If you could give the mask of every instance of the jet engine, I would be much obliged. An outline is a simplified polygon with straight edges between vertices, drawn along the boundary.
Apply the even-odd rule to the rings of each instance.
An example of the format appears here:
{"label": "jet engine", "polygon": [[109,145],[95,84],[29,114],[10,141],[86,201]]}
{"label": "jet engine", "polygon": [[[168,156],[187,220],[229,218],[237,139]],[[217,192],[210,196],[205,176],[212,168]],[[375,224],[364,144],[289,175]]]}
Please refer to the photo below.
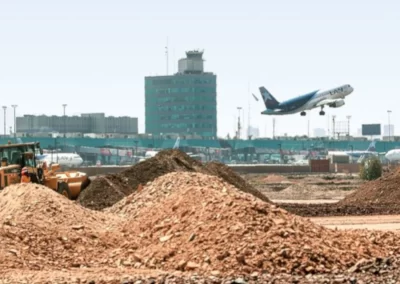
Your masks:
{"label": "jet engine", "polygon": [[329,105],[329,106],[333,108],[337,108],[343,106],[345,103],[343,99],[341,100],[335,101],[335,102]]}

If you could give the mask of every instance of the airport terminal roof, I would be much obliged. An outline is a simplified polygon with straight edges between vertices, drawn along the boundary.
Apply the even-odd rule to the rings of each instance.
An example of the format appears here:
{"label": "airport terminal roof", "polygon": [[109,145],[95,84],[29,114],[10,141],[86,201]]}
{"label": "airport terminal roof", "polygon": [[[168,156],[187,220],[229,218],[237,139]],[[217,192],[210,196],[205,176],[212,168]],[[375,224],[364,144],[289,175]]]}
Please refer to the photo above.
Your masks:
{"label": "airport terminal roof", "polygon": [[[192,139],[188,140],[180,139],[180,146],[185,147],[224,148],[230,148],[233,150],[238,150],[248,148],[279,150],[279,149],[295,151],[307,150],[311,149],[322,148],[330,150],[366,150],[369,145],[370,141],[339,141],[293,140],[272,140],[266,139],[244,140],[225,140],[210,140]],[[110,139],[90,138],[59,138],[43,137],[39,138],[35,137],[25,137],[20,139],[24,142],[40,142],[41,148],[48,148],[56,146],[59,148],[64,145],[75,147],[84,146],[88,147],[131,148],[139,147],[142,148],[152,148],[163,149],[172,148],[176,141],[175,139],[151,139],[153,138],[140,139],[108,138]],[[386,152],[392,149],[400,147],[400,142],[388,142],[378,141],[376,144],[376,150],[379,152]],[[0,138],[0,144],[7,144],[10,139],[13,143],[13,139],[7,138]]]}

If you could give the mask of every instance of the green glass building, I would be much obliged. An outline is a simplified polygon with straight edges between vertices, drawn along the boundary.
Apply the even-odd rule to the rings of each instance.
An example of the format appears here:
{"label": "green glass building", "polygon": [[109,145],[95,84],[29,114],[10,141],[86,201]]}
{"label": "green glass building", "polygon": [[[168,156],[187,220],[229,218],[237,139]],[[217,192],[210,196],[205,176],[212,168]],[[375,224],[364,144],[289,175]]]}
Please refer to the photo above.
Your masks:
{"label": "green glass building", "polygon": [[209,72],[204,72],[203,67],[203,52],[197,51],[186,51],[187,57],[179,60],[179,69],[176,74],[169,76],[159,76],[145,77],[145,132],[154,135],[166,134],[197,135],[206,138],[212,138],[217,136],[217,104],[216,75]]}

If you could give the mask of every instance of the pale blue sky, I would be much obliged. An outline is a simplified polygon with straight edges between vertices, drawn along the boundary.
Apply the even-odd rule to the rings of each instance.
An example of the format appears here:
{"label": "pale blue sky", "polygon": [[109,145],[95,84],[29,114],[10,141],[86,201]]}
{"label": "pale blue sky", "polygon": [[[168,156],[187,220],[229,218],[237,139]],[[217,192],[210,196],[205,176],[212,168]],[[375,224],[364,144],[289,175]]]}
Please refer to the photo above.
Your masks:
{"label": "pale blue sky", "polygon": [[[400,126],[396,128],[400,113],[396,108],[400,91],[400,1],[352,1],[318,1],[314,0],[294,1],[103,1],[98,0],[64,1],[18,1],[0,0],[0,104],[9,106],[7,124],[12,126],[12,104],[18,104],[17,114],[62,114],[62,103],[68,103],[67,114],[78,114],[84,112],[104,112],[109,115],[126,115],[139,117],[139,130],[144,132],[144,76],[166,74],[165,46],[168,35],[170,55],[170,73],[177,69],[177,60],[184,56],[185,49],[205,49],[205,69],[217,73],[218,109],[218,132],[221,136],[233,131],[238,106],[244,106],[246,126],[249,97],[251,101],[251,123],[260,128],[262,134],[272,135],[272,117],[262,116],[263,102],[254,102],[248,91],[248,83],[252,92],[259,96],[258,86],[264,85],[280,101],[311,91],[349,83],[356,89],[341,109],[327,109],[327,115],[336,114],[338,120],[345,120],[346,115],[352,115],[351,126],[354,133],[361,123],[387,123],[387,109],[393,109],[391,117],[397,134]],[[307,119],[297,114],[276,118],[276,134],[307,134]],[[310,128],[327,127],[328,117],[319,117],[317,109],[310,114]],[[0,133],[3,133],[3,112],[0,113]]]}

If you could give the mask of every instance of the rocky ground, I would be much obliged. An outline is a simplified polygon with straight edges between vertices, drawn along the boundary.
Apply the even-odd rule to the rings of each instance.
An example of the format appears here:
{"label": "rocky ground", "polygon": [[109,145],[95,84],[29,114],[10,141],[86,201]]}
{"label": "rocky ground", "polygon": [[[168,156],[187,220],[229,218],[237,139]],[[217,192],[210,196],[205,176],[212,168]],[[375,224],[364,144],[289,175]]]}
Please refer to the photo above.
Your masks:
{"label": "rocky ground", "polygon": [[400,195],[399,185],[400,177],[400,172],[393,171],[386,174],[381,178],[375,181],[369,182],[362,181],[355,175],[336,174],[324,175],[279,175],[275,174],[269,175],[247,175],[243,176],[251,184],[273,201],[276,201],[280,207],[296,215],[307,217],[340,216],[385,215],[400,214],[400,202],[398,202]]}
{"label": "rocky ground", "polygon": [[[220,164],[198,165],[175,151],[173,155],[160,156],[144,165],[144,173],[138,173],[138,168],[131,168],[119,176],[111,175],[97,181],[78,203],[69,200],[44,186],[24,184],[9,187],[0,192],[0,283],[231,283],[398,283],[400,279],[400,234],[392,231],[342,230],[328,229],[300,216],[349,215],[398,212],[395,202],[391,208],[386,202],[396,197],[394,182],[396,175],[388,176],[372,183],[363,183],[355,177],[347,175],[293,176],[249,176],[247,182]],[[342,191],[341,202],[331,205],[272,204],[267,197],[260,196],[261,192],[281,198],[300,198],[307,201],[316,198],[336,198]],[[153,166],[156,173],[146,176]],[[365,196],[369,196],[372,202],[368,202]]]}

